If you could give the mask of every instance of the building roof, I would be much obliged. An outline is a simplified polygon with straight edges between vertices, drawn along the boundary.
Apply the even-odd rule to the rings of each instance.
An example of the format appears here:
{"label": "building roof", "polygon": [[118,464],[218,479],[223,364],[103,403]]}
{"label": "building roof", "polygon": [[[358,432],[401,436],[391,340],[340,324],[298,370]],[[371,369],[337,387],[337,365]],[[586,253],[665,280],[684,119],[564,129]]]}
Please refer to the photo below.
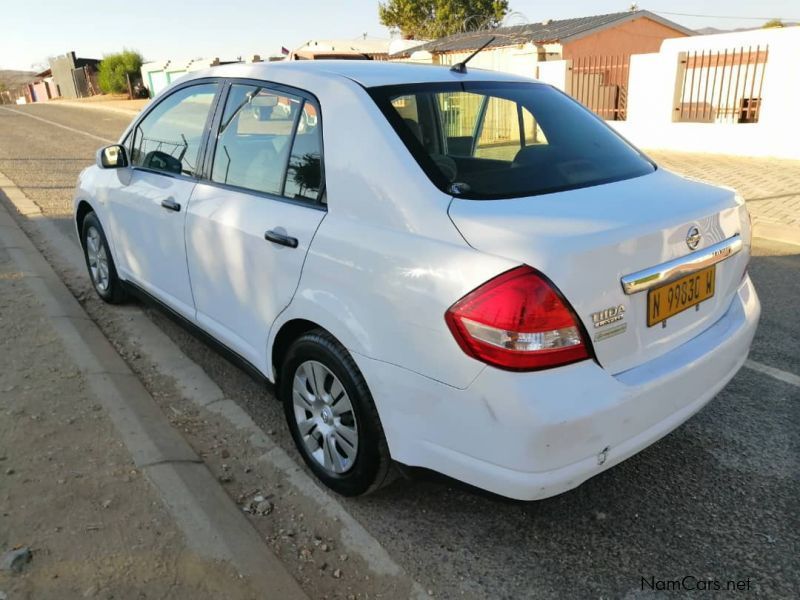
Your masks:
{"label": "building roof", "polygon": [[387,38],[367,37],[360,37],[353,39],[320,39],[310,40],[303,45],[293,50],[295,52],[307,52],[313,54],[349,54],[384,55],[388,54],[391,40]]}
{"label": "building roof", "polygon": [[491,37],[496,37],[487,47],[500,47],[516,45],[531,42],[539,44],[570,41],[625,22],[640,18],[648,18],[687,35],[694,35],[693,31],[648,11],[640,10],[568,19],[547,21],[494,29],[461,33],[448,36],[407,49],[402,54],[408,54],[419,51],[427,51],[433,53],[457,52],[477,49]]}
{"label": "building roof", "polygon": [[75,60],[75,68],[81,68],[85,66],[92,67],[97,67],[101,61],[101,59],[85,58],[77,57]]}

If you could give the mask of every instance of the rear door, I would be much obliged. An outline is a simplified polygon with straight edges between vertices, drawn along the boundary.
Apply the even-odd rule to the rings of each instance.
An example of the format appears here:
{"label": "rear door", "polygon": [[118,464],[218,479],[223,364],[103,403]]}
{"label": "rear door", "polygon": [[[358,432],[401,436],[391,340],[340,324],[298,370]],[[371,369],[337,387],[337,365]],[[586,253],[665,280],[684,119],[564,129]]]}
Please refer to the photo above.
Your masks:
{"label": "rear door", "polygon": [[133,128],[128,145],[131,167],[115,174],[107,190],[113,236],[123,278],[135,283],[187,318],[194,319],[194,306],[187,268],[186,253],[183,241],[186,209],[195,186],[202,144],[219,84],[213,81],[180,88],[157,103]]}
{"label": "rear door", "polygon": [[311,95],[269,84],[235,82],[230,85],[224,105],[213,126],[215,140],[210,141],[207,166],[209,177],[195,187],[187,216],[186,241],[189,269],[199,324],[257,367],[265,367],[267,339],[270,327],[277,316],[289,303],[297,286],[305,257],[314,234],[325,215],[320,108]]}

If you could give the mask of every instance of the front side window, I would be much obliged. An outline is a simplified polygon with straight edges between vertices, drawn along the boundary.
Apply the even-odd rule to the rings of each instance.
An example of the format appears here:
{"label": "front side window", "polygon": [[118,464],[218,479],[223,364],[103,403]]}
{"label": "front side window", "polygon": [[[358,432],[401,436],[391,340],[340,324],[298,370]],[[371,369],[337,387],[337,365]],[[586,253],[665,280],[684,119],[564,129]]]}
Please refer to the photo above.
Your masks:
{"label": "front side window", "polygon": [[198,168],[199,152],[205,127],[214,98],[219,84],[210,83],[187,87],[177,91],[167,97],[154,108],[138,123],[133,132],[131,152],[131,165],[173,174],[196,175]]}
{"label": "front side window", "polygon": [[[482,199],[530,196],[584,187],[641,176],[654,171],[653,164],[595,117],[571,99],[546,85],[531,83],[509,83],[465,82],[461,83],[419,84],[372,88],[369,92],[408,148],[434,183],[443,191],[460,197]],[[413,119],[413,113],[433,117]]]}
{"label": "front side window", "polygon": [[234,84],[230,88],[217,138],[211,177],[213,181],[254,191],[289,197],[295,199],[317,201],[322,179],[320,127],[317,106],[300,97],[254,85]]}

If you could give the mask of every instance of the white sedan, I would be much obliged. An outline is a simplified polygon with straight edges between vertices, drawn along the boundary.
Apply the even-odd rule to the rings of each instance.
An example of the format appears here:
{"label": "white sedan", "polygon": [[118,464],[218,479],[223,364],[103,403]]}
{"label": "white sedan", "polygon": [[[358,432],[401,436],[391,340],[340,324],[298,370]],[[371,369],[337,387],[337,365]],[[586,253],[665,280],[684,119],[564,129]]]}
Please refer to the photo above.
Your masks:
{"label": "white sedan", "polygon": [[510,498],[537,499],[564,492],[648,446],[693,415],[719,392],[745,362],[761,309],[747,270],[751,236],[748,210],[732,190],[713,187],[664,171],[579,104],[550,86],[506,73],[363,61],[304,61],[278,64],[222,66],[186,76],[158,95],[115,144],[99,151],[96,164],[81,173],[74,204],[76,225],[97,294],[116,303],[132,292],[151,297],[275,384],[295,443],[310,469],[330,488],[347,495],[364,494],[387,482],[394,462],[431,469]]}

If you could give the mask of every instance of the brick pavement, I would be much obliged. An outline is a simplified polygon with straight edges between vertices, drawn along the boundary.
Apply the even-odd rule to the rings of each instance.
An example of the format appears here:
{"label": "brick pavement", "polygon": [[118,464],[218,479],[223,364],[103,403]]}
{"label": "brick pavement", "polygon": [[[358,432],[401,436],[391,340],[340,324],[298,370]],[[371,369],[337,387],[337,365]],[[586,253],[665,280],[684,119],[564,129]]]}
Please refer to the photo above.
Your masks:
{"label": "brick pavement", "polygon": [[660,165],[670,170],[718,184],[734,187],[745,197],[749,211],[756,225],[776,225],[796,235],[800,244],[800,161],[794,160],[767,158],[749,158],[720,155],[652,150],[647,153]]}

